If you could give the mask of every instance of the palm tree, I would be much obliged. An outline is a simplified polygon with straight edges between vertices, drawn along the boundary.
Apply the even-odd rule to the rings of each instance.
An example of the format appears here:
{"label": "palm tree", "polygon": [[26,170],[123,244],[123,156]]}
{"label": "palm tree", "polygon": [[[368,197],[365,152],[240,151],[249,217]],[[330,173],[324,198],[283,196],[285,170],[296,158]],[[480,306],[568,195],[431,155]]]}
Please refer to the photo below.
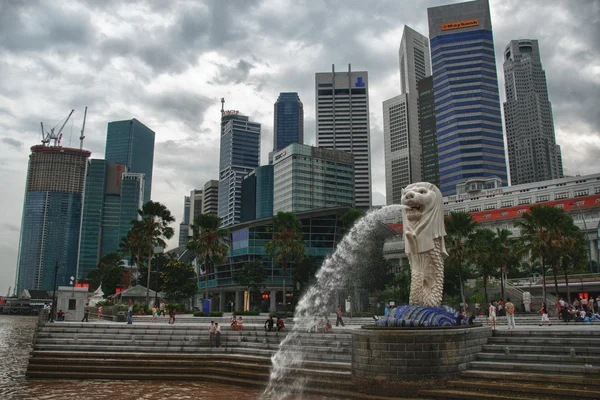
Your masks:
{"label": "palm tree", "polygon": [[201,214],[194,218],[193,224],[191,225],[192,235],[189,239],[186,247],[195,253],[197,260],[204,261],[205,291],[205,299],[209,299],[208,281],[210,262],[212,257],[213,265],[217,262],[221,263],[226,260],[229,247],[231,241],[230,236],[231,234],[229,230],[221,228],[221,218],[215,215]]}
{"label": "palm tree", "polygon": [[445,241],[448,252],[448,262],[455,263],[458,267],[461,297],[463,305],[463,311],[466,311],[466,301],[464,292],[463,277],[463,264],[466,254],[466,241],[471,233],[475,230],[477,224],[469,212],[453,212],[445,218],[445,225],[447,234]]}
{"label": "palm tree", "polygon": [[[141,267],[141,254],[145,252],[147,243],[144,239],[143,225],[141,220],[132,220],[131,225],[126,236],[122,238],[119,245],[121,253],[131,255],[132,259],[135,260],[135,264],[139,275],[139,271]],[[137,283],[137,274],[136,276],[136,285]]]}
{"label": "palm tree", "polygon": [[304,258],[305,250],[305,243],[303,239],[302,226],[301,221],[297,219],[295,214],[290,212],[279,212],[273,219],[273,232],[272,239],[265,244],[265,249],[268,255],[272,257],[276,263],[282,266],[283,272],[283,297],[284,311],[286,311],[287,304],[286,293],[286,274],[288,265],[293,262],[300,262]]}
{"label": "palm tree", "polygon": [[145,249],[148,253],[146,297],[146,304],[149,304],[150,277],[151,260],[153,255],[155,246],[166,247],[166,243],[163,238],[170,239],[174,234],[174,230],[168,225],[176,220],[168,209],[168,208],[159,202],[149,201],[143,205],[142,209],[137,211],[141,217],[139,228],[142,233],[142,237],[145,244]]}
{"label": "palm tree", "polygon": [[583,232],[575,225],[571,219],[569,224],[566,225],[563,229],[561,240],[561,247],[562,251],[560,263],[564,273],[567,295],[567,302],[571,301],[570,291],[568,277],[568,271],[571,266],[588,262],[588,249],[585,244],[586,242]]}
{"label": "palm tree", "polygon": [[556,257],[557,259],[557,254],[554,248],[559,245],[557,239],[561,236],[561,230],[565,225],[565,219],[567,217],[563,210],[554,207],[544,206],[533,206],[520,218],[514,222],[514,226],[518,227],[521,231],[521,235],[520,239],[524,245],[528,246],[531,252],[532,261],[539,257],[542,265],[543,294],[544,302],[546,302],[546,262],[551,261],[554,277],[556,294],[558,297]]}
{"label": "palm tree", "polygon": [[469,240],[467,248],[468,257],[475,265],[482,277],[485,299],[485,303],[488,304],[487,282],[494,272],[498,270],[503,263],[502,259],[498,257],[501,250],[499,241],[495,231],[488,229],[480,229],[469,235]]}
{"label": "palm tree", "polygon": [[501,297],[504,303],[506,302],[505,294],[504,289],[504,277],[507,272],[509,264],[512,263],[513,259],[511,252],[513,245],[514,240],[510,237],[512,234],[511,230],[497,228],[496,231],[497,245],[499,252],[496,256],[500,257],[500,261],[501,293]]}

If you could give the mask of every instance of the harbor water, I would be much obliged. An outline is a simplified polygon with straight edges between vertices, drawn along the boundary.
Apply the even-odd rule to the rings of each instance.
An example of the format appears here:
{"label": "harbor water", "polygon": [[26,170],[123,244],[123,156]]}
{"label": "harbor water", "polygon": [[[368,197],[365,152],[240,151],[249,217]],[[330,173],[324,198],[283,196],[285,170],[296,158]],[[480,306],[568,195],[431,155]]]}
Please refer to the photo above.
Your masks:
{"label": "harbor water", "polygon": [[32,346],[32,341],[38,317],[10,316],[0,315],[0,400],[13,400],[40,399],[44,400],[65,399],[83,399],[88,398],[96,400],[112,399],[127,400],[147,399],[152,400],[171,399],[256,399],[260,397],[260,390],[218,384],[209,382],[151,381],[135,381],[127,380],[119,381],[97,380],[52,380],[30,379],[25,378],[28,359]]}

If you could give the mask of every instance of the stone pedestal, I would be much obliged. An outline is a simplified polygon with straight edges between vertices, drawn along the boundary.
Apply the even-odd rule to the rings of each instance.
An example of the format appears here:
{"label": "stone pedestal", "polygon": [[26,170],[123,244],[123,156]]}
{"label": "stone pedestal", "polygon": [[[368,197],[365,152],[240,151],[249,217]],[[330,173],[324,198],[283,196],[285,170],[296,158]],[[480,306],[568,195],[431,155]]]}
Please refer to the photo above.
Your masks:
{"label": "stone pedestal", "polygon": [[412,385],[417,390],[425,385],[431,385],[430,381],[439,382],[454,377],[467,368],[468,363],[475,360],[476,354],[481,351],[483,346],[492,335],[492,329],[477,324],[470,326],[424,328],[405,328],[365,327],[352,332],[352,370],[353,380],[361,390],[373,394],[383,393],[380,390],[393,391],[397,388],[407,389]]}

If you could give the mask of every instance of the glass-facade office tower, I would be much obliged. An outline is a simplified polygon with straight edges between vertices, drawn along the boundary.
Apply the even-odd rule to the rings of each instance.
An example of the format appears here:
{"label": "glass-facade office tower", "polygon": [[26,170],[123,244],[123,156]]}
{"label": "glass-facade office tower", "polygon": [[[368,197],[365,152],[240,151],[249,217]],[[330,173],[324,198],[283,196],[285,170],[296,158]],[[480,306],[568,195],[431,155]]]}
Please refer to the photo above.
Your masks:
{"label": "glass-facade office tower", "polygon": [[434,103],[433,78],[430,76],[418,81],[417,87],[419,98],[419,123],[420,139],[422,150],[422,176],[423,181],[431,183],[439,187],[439,175],[438,152],[436,130],[435,108]]}
{"label": "glass-facade office tower", "polygon": [[429,32],[433,73],[433,82],[439,162],[440,188],[444,196],[456,194],[456,185],[475,179],[500,178],[504,186],[507,184],[507,176],[502,125],[491,20],[488,0],[476,0],[468,2],[430,8],[428,10]]}
{"label": "glass-facade office tower", "polygon": [[355,174],[354,157],[351,153],[298,144],[292,144],[273,155],[274,181],[274,190],[273,211],[274,215],[281,211],[294,213],[338,206],[352,207],[354,202],[354,187],[353,183]]}
{"label": "glass-facade office tower", "polygon": [[278,100],[274,105],[274,142],[273,151],[277,151],[287,146],[292,143],[303,143],[304,139],[304,119],[303,104],[300,100],[297,92],[285,92],[279,94]]}
{"label": "glass-facade office tower", "polygon": [[151,194],[153,162],[155,138],[155,132],[136,119],[117,121],[108,123],[105,156],[106,162],[126,165],[129,172],[136,173],[141,173],[145,175],[144,203],[150,200]]}
{"label": "glass-facade office tower", "polygon": [[274,169],[273,165],[264,165],[257,168],[245,176],[242,181],[242,187],[241,222],[246,222],[254,220],[273,216]]}
{"label": "glass-facade office tower", "polygon": [[58,266],[56,285],[69,285],[71,276],[76,275],[85,174],[87,159],[92,154],[88,151],[64,147],[39,145],[32,147],[29,162],[22,220],[19,255],[16,279],[16,292],[21,293],[24,289],[33,290],[53,290],[55,267]]}
{"label": "glass-facade office tower", "polygon": [[511,40],[504,50],[504,70],[506,98],[504,105],[504,114],[506,130],[511,184],[514,185],[563,178],[563,171],[560,146],[556,145],[552,108],[549,98],[545,73],[541,63],[538,41],[529,39]]}
{"label": "glass-facade office tower", "polygon": [[219,168],[218,215],[222,220],[222,226],[226,227],[240,222],[241,212],[241,185],[243,176],[250,172],[259,166],[260,156],[260,146],[261,124],[249,121],[248,117],[229,111],[223,111],[221,127],[220,162]]}
{"label": "glass-facade office tower", "polygon": [[317,146],[328,149],[345,151],[354,154],[355,176],[354,206],[365,210],[370,208],[372,203],[371,192],[370,133],[369,116],[368,73],[364,71],[352,71],[349,64],[347,72],[336,72],[333,65],[332,71],[327,73],[316,73],[315,77],[316,111],[316,124]]}

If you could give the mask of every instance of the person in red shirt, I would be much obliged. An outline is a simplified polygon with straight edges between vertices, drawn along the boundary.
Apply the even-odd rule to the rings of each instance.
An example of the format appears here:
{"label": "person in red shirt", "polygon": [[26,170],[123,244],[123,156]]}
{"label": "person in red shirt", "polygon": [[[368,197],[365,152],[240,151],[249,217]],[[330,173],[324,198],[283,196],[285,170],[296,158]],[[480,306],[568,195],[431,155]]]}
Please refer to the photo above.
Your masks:
{"label": "person in red shirt", "polygon": [[345,325],[342,318],[342,311],[340,306],[338,304],[337,313],[336,326],[338,326],[341,324],[342,326],[346,326]]}

